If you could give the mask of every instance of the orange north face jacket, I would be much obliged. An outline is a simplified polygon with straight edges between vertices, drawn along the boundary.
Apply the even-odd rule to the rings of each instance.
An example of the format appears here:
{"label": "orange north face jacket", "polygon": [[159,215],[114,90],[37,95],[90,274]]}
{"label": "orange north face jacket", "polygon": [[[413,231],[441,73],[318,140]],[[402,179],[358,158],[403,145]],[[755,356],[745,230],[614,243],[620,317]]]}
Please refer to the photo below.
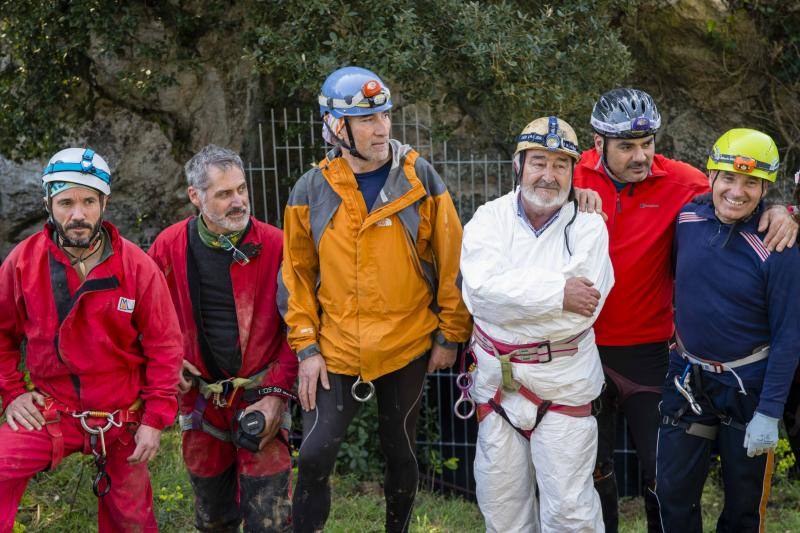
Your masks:
{"label": "orange north face jacket", "polygon": [[450,342],[465,342],[471,333],[471,319],[461,298],[459,268],[462,227],[451,198],[443,181],[430,164],[408,146],[392,140],[392,165],[386,182],[370,212],[366,206],[354,175],[345,159],[332,152],[313,169],[302,176],[293,189],[285,212],[284,231],[284,258],[279,291],[279,306],[289,329],[289,344],[300,355],[318,350],[322,353],[329,371],[371,380],[401,368],[431,348],[433,332],[438,329]]}

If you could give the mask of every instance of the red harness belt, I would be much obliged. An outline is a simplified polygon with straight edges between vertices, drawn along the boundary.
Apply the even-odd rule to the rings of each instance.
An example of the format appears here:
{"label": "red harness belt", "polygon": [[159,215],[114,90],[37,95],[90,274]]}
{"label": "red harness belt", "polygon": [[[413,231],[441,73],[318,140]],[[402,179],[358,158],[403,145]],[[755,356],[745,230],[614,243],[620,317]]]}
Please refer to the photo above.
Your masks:
{"label": "red harness belt", "polygon": [[489,414],[494,412],[500,416],[514,428],[517,432],[528,440],[530,440],[531,435],[541,421],[544,415],[549,411],[558,412],[568,416],[577,417],[586,417],[591,415],[592,406],[591,402],[589,403],[577,406],[571,406],[559,404],[555,404],[550,401],[542,399],[521,384],[517,392],[537,406],[537,416],[533,428],[526,430],[520,428],[511,422],[505,410],[501,404],[503,392],[502,387],[498,388],[494,396],[486,403],[478,404],[477,409],[477,416],[479,423]]}
{"label": "red harness belt", "polygon": [[[521,435],[529,441],[531,435],[548,411],[559,412],[565,415],[575,417],[586,417],[591,415],[592,402],[578,406],[555,404],[548,400],[544,400],[514,379],[511,370],[511,363],[532,364],[548,363],[555,358],[574,356],[578,350],[578,344],[588,333],[588,329],[567,339],[555,342],[544,342],[521,345],[506,344],[491,338],[476,325],[473,331],[473,340],[487,352],[500,360],[503,385],[497,389],[492,399],[486,403],[477,405],[477,415],[479,423],[491,412],[498,414]],[[512,423],[502,405],[503,387],[517,392],[537,406],[537,415],[533,428],[526,430],[519,428]]]}
{"label": "red harness belt", "polygon": [[[64,449],[63,434],[60,425],[62,413],[69,415],[83,412],[69,407],[51,397],[46,397],[44,406],[42,410],[45,421],[45,425],[52,441],[52,453],[50,470],[53,470],[62,461],[64,454]],[[138,424],[141,419],[141,401],[137,400],[129,409],[116,411],[114,418],[121,424]],[[97,416],[93,416],[95,412],[89,412],[87,418],[98,420],[107,421],[106,413],[96,412]]]}

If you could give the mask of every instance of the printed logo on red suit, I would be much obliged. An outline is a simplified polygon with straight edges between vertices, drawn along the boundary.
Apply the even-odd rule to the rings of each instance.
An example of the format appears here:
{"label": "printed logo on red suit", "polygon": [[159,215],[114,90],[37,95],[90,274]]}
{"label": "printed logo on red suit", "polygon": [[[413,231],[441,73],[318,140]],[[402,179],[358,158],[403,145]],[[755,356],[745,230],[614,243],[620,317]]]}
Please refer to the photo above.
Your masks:
{"label": "printed logo on red suit", "polygon": [[117,310],[128,313],[133,313],[135,305],[135,300],[121,297],[119,299]]}

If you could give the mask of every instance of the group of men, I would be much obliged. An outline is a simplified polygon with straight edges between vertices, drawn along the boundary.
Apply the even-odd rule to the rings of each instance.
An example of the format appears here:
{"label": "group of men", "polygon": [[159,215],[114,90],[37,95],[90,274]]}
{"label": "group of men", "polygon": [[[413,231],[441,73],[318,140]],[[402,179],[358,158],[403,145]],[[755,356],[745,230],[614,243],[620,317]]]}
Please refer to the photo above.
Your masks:
{"label": "group of men", "polygon": [[[662,120],[650,95],[634,89],[615,89],[600,97],[593,110],[594,147],[582,153],[571,125],[554,116],[535,119],[520,134],[513,161],[518,188],[480,207],[464,230],[443,179],[413,148],[391,139],[391,92],[374,72],[346,66],[329,75],[318,96],[325,138],[334,148],[295,184],[286,209],[283,232],[251,216],[243,164],[235,152],[209,144],[186,163],[189,199],[200,213],[163,230],[146,255],[102,218],[111,194],[111,170],[91,149],[70,148],[55,154],[43,172],[46,227],[14,248],[0,268],[0,392],[7,421],[0,428],[0,532],[9,531],[28,480],[75,451],[95,456],[100,531],[156,531],[147,463],[157,454],[161,432],[179,411],[183,456],[195,495],[195,526],[202,531],[320,531],[332,505],[329,478],[348,426],[364,401],[377,397],[379,439],[385,459],[386,531],[408,531],[418,480],[414,440],[426,373],[454,365],[458,344],[467,343],[476,364],[468,379],[480,422],[475,467],[478,501],[489,531],[617,531],[613,449],[617,411],[628,418],[646,486],[645,506],[649,531],[701,530],[699,501],[712,447],[722,455],[725,505],[717,527],[722,531],[755,531],[762,526],[779,421],[797,361],[798,326],[797,225],[784,206],[764,207],[763,195],[778,173],[778,152],[769,136],[753,130],[733,129],[721,137],[710,154],[707,177],[689,165],[655,154],[655,136]],[[287,404],[296,394],[304,419],[296,488],[291,486]]]}

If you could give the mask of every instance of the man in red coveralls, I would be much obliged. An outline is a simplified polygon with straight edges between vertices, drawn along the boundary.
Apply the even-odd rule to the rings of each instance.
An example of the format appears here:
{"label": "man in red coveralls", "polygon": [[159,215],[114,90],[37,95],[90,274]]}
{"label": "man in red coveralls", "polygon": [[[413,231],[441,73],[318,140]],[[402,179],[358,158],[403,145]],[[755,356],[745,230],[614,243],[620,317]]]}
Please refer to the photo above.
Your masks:
{"label": "man in red coveralls", "polygon": [[[616,432],[615,423],[618,409],[625,415],[637,450],[645,492],[645,506],[649,532],[661,531],[658,504],[654,494],[656,445],[659,422],[658,405],[668,361],[668,342],[673,333],[671,254],[676,217],[681,208],[696,196],[709,191],[708,181],[702,172],[687,164],[655,153],[655,134],[660,127],[661,117],[651,96],[641,90],[622,88],[612,90],[600,97],[593,109],[591,123],[595,133],[595,148],[584,152],[574,174],[574,186],[596,190],[600,194],[609,232],[610,251],[616,282],[594,327],[599,351],[606,375],[606,387],[600,398],[598,457],[595,473],[595,485],[601,498],[606,531],[613,533],[618,528],[617,494],[613,457]],[[769,228],[765,243],[768,248],[780,251],[794,243],[798,228],[783,206],[775,206],[762,215],[759,231]]]}
{"label": "man in red coveralls", "polygon": [[[111,173],[105,161],[90,149],[68,148],[55,154],[44,171],[45,204],[50,217],[44,229],[16,246],[0,268],[0,394],[6,410],[6,423],[0,426],[0,532],[9,532],[28,480],[38,472],[55,468],[64,456],[77,452],[94,453],[98,474],[93,487],[98,497],[98,516],[100,532],[157,531],[147,463],[158,452],[161,430],[173,422],[177,406],[176,397],[177,374],[181,359],[180,332],[164,276],[142,250],[123,238],[112,224],[101,220],[110,194]],[[25,365],[32,381],[26,386],[20,366],[22,340],[26,340]]]}
{"label": "man in red coveralls", "polygon": [[[189,198],[201,214],[168,227],[157,238],[148,253],[165,273],[183,333],[184,360],[181,381],[181,426],[183,430],[183,455],[195,494],[197,528],[202,531],[238,531],[242,520],[246,532],[284,531],[290,527],[290,464],[287,403],[297,375],[297,358],[287,344],[276,301],[277,278],[282,259],[283,232],[250,216],[248,192],[241,160],[235,152],[210,144],[197,153],[186,165]],[[236,436],[239,416],[252,412],[263,414],[264,426],[247,448]]]}

